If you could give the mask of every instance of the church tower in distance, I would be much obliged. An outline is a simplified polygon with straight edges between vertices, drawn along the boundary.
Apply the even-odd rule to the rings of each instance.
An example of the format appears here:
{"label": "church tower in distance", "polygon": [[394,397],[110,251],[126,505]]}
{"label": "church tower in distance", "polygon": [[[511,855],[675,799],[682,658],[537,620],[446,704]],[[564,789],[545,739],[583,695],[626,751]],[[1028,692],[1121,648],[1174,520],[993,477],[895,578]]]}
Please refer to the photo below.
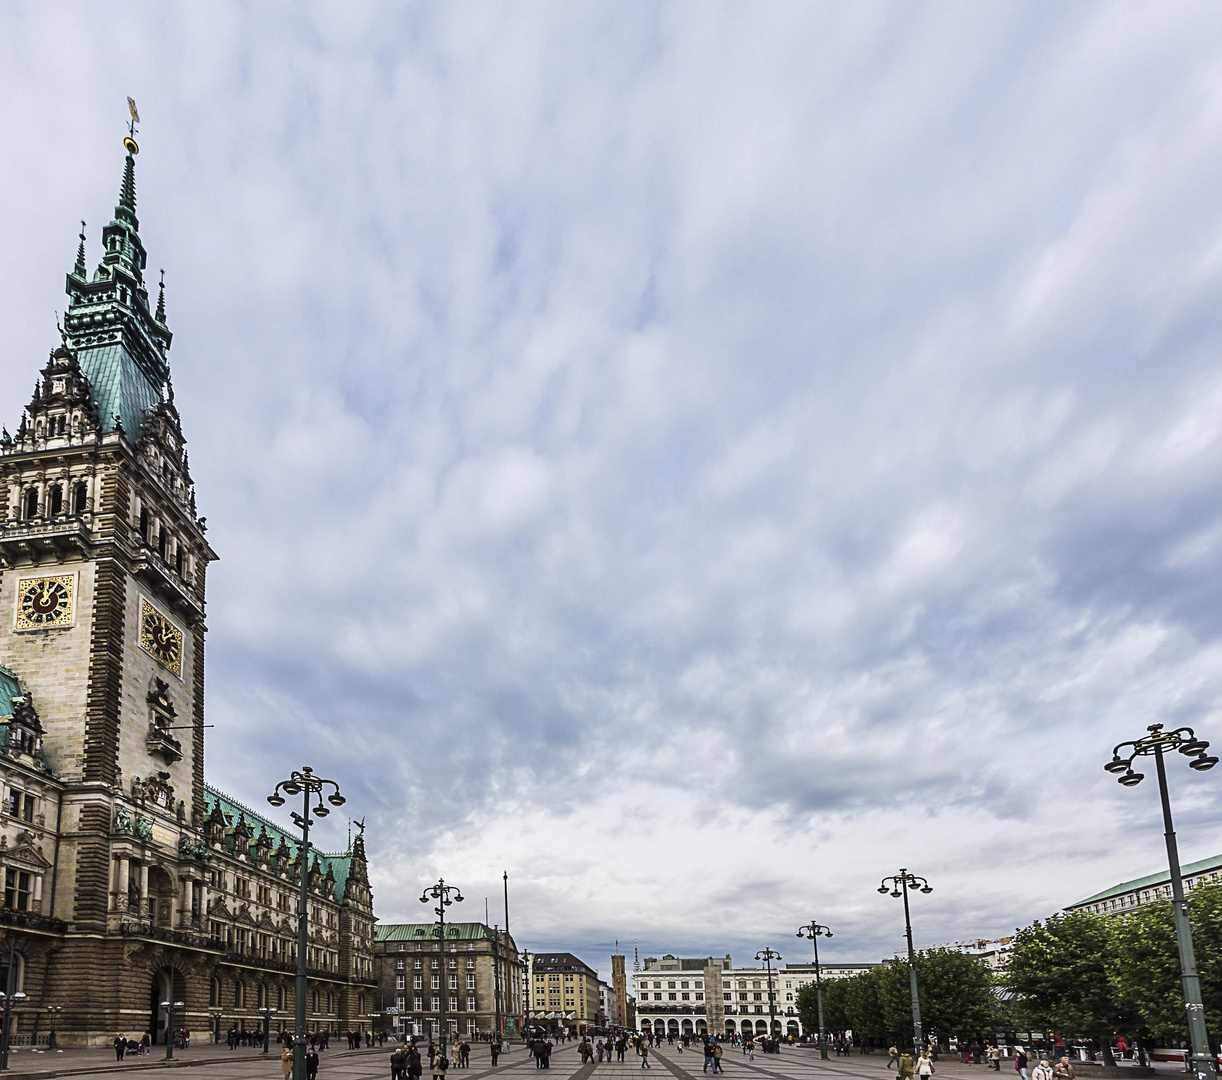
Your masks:
{"label": "church tower in distance", "polygon": [[[69,301],[57,347],[49,354],[14,433],[0,430],[0,882],[0,990],[24,992],[28,1006],[17,1011],[17,1033],[46,1045],[48,1007],[57,1007],[60,1044],[109,1044],[117,1033],[164,1042],[170,1017],[160,1003],[178,1001],[173,1026],[192,1029],[197,1041],[223,1037],[220,1025],[259,1029],[261,1005],[278,1009],[277,1028],[292,1023],[300,852],[291,833],[204,783],[205,570],[216,559],[199,516],[167,359],[170,346],[163,281],[152,305],[136,210],[135,141],[129,137],[117,207],[102,233],[102,261],[89,273],[84,230],[66,285]],[[362,836],[343,853],[310,852],[311,928],[309,995],[310,1028],[367,1028],[372,997],[372,905]]]}

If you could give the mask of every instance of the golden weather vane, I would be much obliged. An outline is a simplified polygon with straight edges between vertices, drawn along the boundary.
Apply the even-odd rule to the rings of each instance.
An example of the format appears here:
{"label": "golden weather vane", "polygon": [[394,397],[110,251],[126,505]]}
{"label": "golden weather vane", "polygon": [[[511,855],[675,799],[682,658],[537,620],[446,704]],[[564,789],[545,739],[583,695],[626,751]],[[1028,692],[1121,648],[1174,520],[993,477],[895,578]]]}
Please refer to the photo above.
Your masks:
{"label": "golden weather vane", "polygon": [[124,147],[133,155],[139,153],[139,148],[134,138],[137,129],[135,125],[141,122],[135,101],[132,97],[128,96],[127,101],[130,115],[129,130],[129,136],[124,139]]}

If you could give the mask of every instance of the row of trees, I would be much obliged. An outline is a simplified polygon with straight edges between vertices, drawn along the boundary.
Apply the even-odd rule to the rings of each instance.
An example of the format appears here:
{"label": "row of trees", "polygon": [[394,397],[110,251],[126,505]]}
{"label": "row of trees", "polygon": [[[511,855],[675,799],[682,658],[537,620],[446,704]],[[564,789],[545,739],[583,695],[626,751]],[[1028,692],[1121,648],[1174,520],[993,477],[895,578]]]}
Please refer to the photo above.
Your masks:
{"label": "row of trees", "polygon": [[[996,976],[982,960],[949,950],[928,950],[917,953],[916,966],[925,1031],[944,1042],[951,1036],[987,1038],[1008,1031],[1057,1031],[1068,1038],[1089,1036],[1107,1048],[1113,1035],[1123,1032],[1158,1039],[1188,1038],[1173,917],[1169,903],[1143,905],[1125,916],[1106,916],[1074,911],[1017,930],[1004,975]],[[825,1026],[829,1032],[853,1031],[856,1035],[903,1044],[911,1039],[911,1001],[906,960],[894,959],[852,978],[823,981]],[[1208,1020],[1222,1025],[1222,884],[1194,889],[1189,909]],[[802,989],[796,1003],[806,1030],[818,1031],[814,985]]]}

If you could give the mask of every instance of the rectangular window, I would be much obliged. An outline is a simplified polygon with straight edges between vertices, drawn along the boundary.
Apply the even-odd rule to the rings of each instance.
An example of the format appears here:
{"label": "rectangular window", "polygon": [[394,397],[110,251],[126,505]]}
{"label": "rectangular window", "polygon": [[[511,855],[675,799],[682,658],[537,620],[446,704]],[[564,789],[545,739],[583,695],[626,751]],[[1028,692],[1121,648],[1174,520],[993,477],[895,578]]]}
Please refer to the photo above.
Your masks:
{"label": "rectangular window", "polygon": [[422,984],[423,980],[421,975],[413,975],[413,989],[418,990],[422,989]]}
{"label": "rectangular window", "polygon": [[396,999],[396,1007],[399,1012],[405,1011],[406,1007],[406,996],[398,996]]}
{"label": "rectangular window", "polygon": [[36,800],[34,796],[27,794],[24,796],[23,809],[23,819],[28,822],[33,822],[35,814]]}
{"label": "rectangular window", "polygon": [[430,976],[430,988],[437,991],[440,987],[440,976],[435,974]]}
{"label": "rectangular window", "polygon": [[451,1011],[458,1011],[458,998],[453,996],[449,998],[449,1007]]}
{"label": "rectangular window", "polygon": [[681,999],[685,1001],[690,1000],[690,993],[684,991],[681,995]]}
{"label": "rectangular window", "polygon": [[406,989],[406,977],[402,975],[396,975],[396,990],[402,990]]}
{"label": "rectangular window", "polygon": [[475,987],[475,978],[474,974],[468,974],[466,978],[466,988],[469,990],[473,990]]}
{"label": "rectangular window", "polygon": [[431,1007],[433,1011],[439,1010],[440,1006],[440,998],[434,995],[431,1000],[433,1005]]}
{"label": "rectangular window", "polygon": [[5,873],[5,906],[11,909],[22,911],[29,910],[30,881],[31,875],[27,872],[7,869]]}
{"label": "rectangular window", "polygon": [[677,994],[671,991],[668,995],[668,1000],[677,1000]]}
{"label": "rectangular window", "polygon": [[448,988],[455,991],[458,987],[458,975],[450,975],[448,978]]}
{"label": "rectangular window", "polygon": [[472,958],[468,958],[466,962],[466,969],[469,971],[473,971],[475,968],[475,960]]}
{"label": "rectangular window", "polygon": [[423,1011],[423,998],[417,995],[414,999],[414,1011]]}

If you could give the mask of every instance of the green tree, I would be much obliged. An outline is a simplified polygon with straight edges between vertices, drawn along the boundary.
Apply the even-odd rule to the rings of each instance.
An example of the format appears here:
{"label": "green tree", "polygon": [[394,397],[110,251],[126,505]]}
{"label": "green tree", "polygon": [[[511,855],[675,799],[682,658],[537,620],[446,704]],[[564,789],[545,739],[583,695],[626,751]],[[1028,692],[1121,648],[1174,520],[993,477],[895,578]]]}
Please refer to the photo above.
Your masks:
{"label": "green tree", "polygon": [[[1111,917],[1113,947],[1106,966],[1115,991],[1126,1011],[1134,1015],[1142,1030],[1159,1037],[1188,1039],[1179,956],[1170,901],[1140,906],[1124,916]],[[1189,894],[1189,914],[1207,1019],[1216,1030],[1222,1019],[1222,884],[1197,888]]]}
{"label": "green tree", "polygon": [[1103,1049],[1105,1064],[1114,1064],[1110,1041],[1113,1033],[1134,1027],[1134,1013],[1128,1012],[1109,974],[1115,950],[1115,927],[1109,917],[1073,911],[1018,930],[1011,949],[1005,981],[1010,990],[1019,997],[1021,1009],[1029,1024],[1071,1036],[1085,1036],[1097,1039]]}
{"label": "green tree", "polygon": [[999,1009],[996,979],[984,960],[952,950],[924,950],[917,954],[916,962],[923,1026],[927,1034],[936,1035],[944,1044],[950,1036],[985,1037],[996,1028]]}

